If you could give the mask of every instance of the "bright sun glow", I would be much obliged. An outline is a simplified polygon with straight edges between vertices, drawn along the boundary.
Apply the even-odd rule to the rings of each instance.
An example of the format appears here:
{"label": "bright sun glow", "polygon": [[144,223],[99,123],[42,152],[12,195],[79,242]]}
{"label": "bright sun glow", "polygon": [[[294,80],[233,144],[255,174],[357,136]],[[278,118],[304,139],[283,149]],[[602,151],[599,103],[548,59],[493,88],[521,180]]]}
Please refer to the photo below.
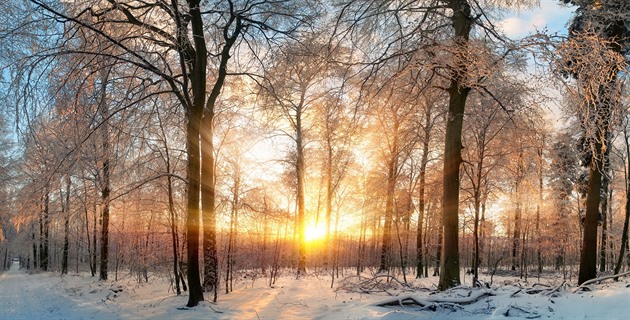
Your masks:
{"label": "bright sun glow", "polygon": [[324,238],[326,234],[326,229],[323,223],[316,224],[314,223],[310,223],[306,225],[304,232],[304,237],[306,242],[314,241],[316,240],[320,240]]}

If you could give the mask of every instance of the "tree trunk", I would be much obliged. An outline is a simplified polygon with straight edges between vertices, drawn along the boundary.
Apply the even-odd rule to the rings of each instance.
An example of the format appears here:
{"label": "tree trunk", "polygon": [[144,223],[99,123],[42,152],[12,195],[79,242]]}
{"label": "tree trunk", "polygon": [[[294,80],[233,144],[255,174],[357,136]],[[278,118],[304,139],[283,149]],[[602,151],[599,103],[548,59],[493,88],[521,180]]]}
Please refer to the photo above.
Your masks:
{"label": "tree trunk", "polygon": [[236,241],[238,229],[238,213],[240,189],[240,171],[239,164],[235,164],[234,181],[233,191],[232,208],[230,216],[230,220],[227,251],[226,264],[225,287],[225,292],[226,294],[232,291],[234,267]]}
{"label": "tree trunk", "polygon": [[544,159],[543,154],[545,146],[545,137],[544,133],[541,137],[541,145],[537,148],[538,162],[538,196],[536,208],[536,219],[535,223],[536,235],[536,248],[537,268],[538,276],[539,278],[543,270],[542,253],[542,243],[540,227],[540,215],[541,209],[543,202],[543,171]]}
{"label": "tree trunk", "polygon": [[33,259],[33,269],[37,269],[38,266],[37,261],[37,245],[35,239],[35,232],[33,232],[32,235],[31,239],[32,241]]}
{"label": "tree trunk", "polygon": [[199,199],[200,201],[200,161],[199,138],[199,129],[201,121],[201,110],[188,110],[187,139],[187,156],[188,160],[187,169],[188,186],[187,203],[187,219],[186,223],[187,229],[186,239],[187,259],[187,276],[189,291],[189,298],[187,306],[192,307],[196,306],[199,302],[204,300],[200,277],[199,256],[200,215]]}
{"label": "tree trunk", "polygon": [[421,160],[419,175],[419,188],[418,211],[417,237],[416,240],[416,278],[421,278],[423,274],[423,262],[424,258],[423,253],[424,249],[423,240],[423,225],[425,212],[426,194],[425,196],[426,180],[426,168],[428,163],[429,143],[430,137],[429,133],[430,115],[429,111],[427,113],[427,124],[425,127],[425,134],[423,144],[423,150]]}
{"label": "tree trunk", "polygon": [[96,272],[97,254],[97,223],[98,219],[97,214],[98,216],[96,203],[94,203],[93,214],[93,218],[94,224],[93,222],[92,244],[92,254],[90,260],[91,264],[92,276],[95,276]]}
{"label": "tree trunk", "polygon": [[296,140],[297,156],[296,163],[297,185],[297,222],[298,244],[298,264],[297,271],[298,277],[306,274],[306,250],[304,242],[305,220],[305,165],[303,140],[302,123],[302,110],[301,105],[297,108],[296,117]]}
{"label": "tree trunk", "polygon": [[214,144],[212,140],[213,134],[213,121],[214,115],[206,110],[202,123],[201,138],[201,194],[202,208],[203,230],[203,242],[204,270],[203,287],[204,291],[211,293],[215,302],[219,283],[216,232],[216,203],[215,180],[216,180],[215,171]]}
{"label": "tree trunk", "polygon": [[40,269],[42,269],[42,259],[43,252],[44,224],[44,203],[44,198],[42,198],[41,210],[38,217],[39,227],[39,250],[38,254],[35,258]]}
{"label": "tree trunk", "polygon": [[70,209],[70,197],[71,181],[70,176],[68,173],[66,176],[66,186],[65,203],[63,207],[65,215],[64,226],[64,239],[63,252],[62,265],[62,269],[61,274],[68,274],[68,263],[69,241],[69,226],[71,210]]}
{"label": "tree trunk", "polygon": [[513,232],[511,270],[514,271],[520,268],[519,256],[518,253],[520,246],[522,226],[522,210],[521,185],[525,177],[524,160],[524,151],[521,143],[517,164],[515,188],[516,206],[514,214],[514,228]]}
{"label": "tree trunk", "polygon": [[266,193],[263,197],[263,231],[261,248],[260,261],[259,266],[260,264],[261,274],[265,277],[267,274],[267,268],[266,270],[267,262],[267,235],[269,231],[268,220],[269,220],[268,213],[267,196]]}
{"label": "tree trunk", "polygon": [[389,262],[391,252],[392,238],[392,223],[394,207],[394,196],[396,184],[396,174],[398,153],[397,146],[397,132],[395,132],[393,146],[391,153],[391,157],[388,164],[388,173],[387,186],[386,203],[383,229],[381,245],[381,250],[379,272],[388,272],[390,267]]}
{"label": "tree trunk", "polygon": [[[192,88],[193,100],[187,111],[188,120],[187,129],[187,146],[188,164],[187,169],[188,181],[187,250],[189,298],[187,306],[193,307],[204,300],[203,289],[200,279],[199,254],[200,212],[203,217],[204,227],[204,286],[209,283],[216,284],[216,278],[211,275],[212,271],[213,242],[211,237],[214,233],[214,225],[210,223],[214,218],[214,189],[214,166],[212,146],[207,145],[208,141],[212,142],[212,114],[204,114],[206,87],[206,78],[207,56],[203,23],[200,8],[200,0],[188,0],[190,22],[195,50],[193,55],[186,58],[191,59],[190,84]],[[180,40],[179,43],[189,44],[188,40]],[[204,124],[211,127],[202,128]],[[200,208],[200,199],[202,203]]]}
{"label": "tree trunk", "polygon": [[[175,278],[176,290],[177,295],[181,295],[180,283],[178,274],[178,263],[179,257],[178,253],[177,224],[176,212],[174,203],[172,185],[172,177],[169,175],[167,179],[167,184],[168,200],[169,210],[171,229],[172,245],[173,251],[173,274]],[[170,173],[170,162],[171,161],[167,160],[167,168],[168,172]],[[167,151],[167,159],[169,156]]]}
{"label": "tree trunk", "polygon": [[621,270],[623,264],[623,260],[626,253],[625,251],[628,245],[628,235],[630,220],[630,143],[627,131],[628,129],[624,130],[624,135],[626,144],[627,160],[627,167],[626,188],[626,202],[625,215],[623,229],[621,237],[621,242],[620,251],[614,271],[614,274],[619,274]]}
{"label": "tree trunk", "polygon": [[451,71],[451,82],[448,90],[449,96],[449,103],[445,135],[443,182],[443,204],[442,217],[443,229],[442,252],[440,264],[440,277],[438,289],[445,290],[460,284],[459,263],[458,223],[460,182],[459,177],[459,171],[462,160],[461,156],[463,119],[466,101],[470,88],[464,87],[463,82],[467,69],[466,49],[472,24],[471,9],[467,1],[463,0],[457,1],[453,0],[446,4],[453,10],[452,22],[455,32],[454,40],[460,49],[456,55],[458,61],[455,69]]}
{"label": "tree trunk", "polygon": [[[600,245],[600,261],[599,271],[603,273],[606,269],[606,263],[608,232],[608,205],[609,184],[610,180],[609,173],[609,154],[610,148],[606,148],[604,153],[602,173],[602,184],[600,194],[600,213],[602,220],[602,231]],[[605,143],[608,147],[610,144],[611,134],[607,132]]]}
{"label": "tree trunk", "polygon": [[107,99],[107,86],[112,66],[103,70],[100,78],[101,84],[101,99],[99,103],[99,109],[102,123],[101,127],[102,159],[101,194],[102,212],[101,216],[102,220],[101,239],[100,272],[99,280],[107,280],[108,276],[109,223],[110,203],[110,151],[111,153],[108,121],[110,114]]}
{"label": "tree trunk", "polygon": [[598,220],[600,200],[602,158],[600,154],[602,149],[602,143],[597,139],[591,163],[588,182],[588,190],[586,204],[586,212],[583,226],[584,226],[582,246],[580,257],[580,264],[578,280],[578,286],[584,282],[596,278],[597,248],[597,238]]}
{"label": "tree trunk", "polygon": [[436,244],[437,248],[436,249],[435,262],[435,266],[433,274],[433,276],[438,276],[440,275],[440,271],[442,256],[443,233],[443,227],[439,226],[437,229],[438,233],[438,238]]}
{"label": "tree trunk", "polygon": [[49,193],[48,186],[46,186],[45,191],[44,199],[43,222],[43,241],[42,239],[43,244],[40,250],[41,261],[40,262],[40,266],[43,271],[47,271],[49,266],[49,228],[50,224],[49,209]]}
{"label": "tree trunk", "polygon": [[189,1],[194,43],[196,49],[195,64],[192,82],[194,97],[194,108],[203,110],[203,118],[200,131],[201,139],[201,192],[203,228],[204,276],[203,288],[207,291],[213,290],[213,301],[217,302],[217,298],[219,282],[216,234],[216,210],[215,206],[216,198],[215,186],[216,182],[216,167],[214,155],[214,127],[215,105],[223,87],[228,73],[227,67],[230,56],[230,52],[236,40],[240,36],[242,29],[241,17],[232,13],[223,30],[223,37],[225,42],[221,50],[219,67],[216,80],[206,101],[206,76],[207,56],[203,20],[200,10],[200,0]]}
{"label": "tree trunk", "polygon": [[332,175],[333,157],[333,152],[332,143],[330,135],[327,135],[327,141],[326,139],[327,148],[326,171],[326,213],[325,211],[326,219],[326,236],[324,250],[324,266],[327,267],[328,265],[329,252],[331,248],[331,234],[330,236],[331,228],[332,205],[333,191]]}

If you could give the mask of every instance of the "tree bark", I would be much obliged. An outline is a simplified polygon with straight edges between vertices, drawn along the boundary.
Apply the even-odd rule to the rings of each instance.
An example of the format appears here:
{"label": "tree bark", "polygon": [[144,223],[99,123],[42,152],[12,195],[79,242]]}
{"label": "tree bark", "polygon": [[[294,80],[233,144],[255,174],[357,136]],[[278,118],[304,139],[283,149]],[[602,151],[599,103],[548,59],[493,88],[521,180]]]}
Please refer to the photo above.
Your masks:
{"label": "tree bark", "polygon": [[455,32],[455,43],[459,46],[457,56],[458,62],[456,66],[457,70],[452,70],[452,79],[448,90],[449,98],[449,103],[445,134],[443,181],[443,208],[442,212],[443,226],[442,252],[440,262],[440,277],[438,289],[445,290],[460,284],[459,263],[458,223],[460,182],[459,177],[459,171],[462,160],[461,156],[463,119],[466,101],[470,89],[463,84],[467,69],[466,62],[466,50],[472,25],[471,10],[469,3],[465,0],[452,0],[447,2],[448,6],[453,10],[452,22]]}
{"label": "tree bark", "polygon": [[598,220],[600,200],[601,176],[602,159],[600,153],[602,149],[602,143],[597,139],[595,146],[595,150],[589,172],[588,188],[586,204],[586,212],[583,225],[584,225],[582,248],[580,256],[580,263],[578,281],[578,286],[584,282],[596,278],[597,248],[597,238]]}
{"label": "tree bark", "polygon": [[186,241],[187,257],[187,276],[189,291],[189,298],[187,306],[192,307],[196,306],[199,302],[204,300],[200,277],[199,256],[200,214],[200,208],[199,204],[200,196],[200,161],[199,138],[199,129],[201,122],[201,114],[202,110],[188,110],[187,137],[187,149],[186,147],[188,161],[187,168],[188,187],[187,202],[187,219],[186,223],[187,229]]}

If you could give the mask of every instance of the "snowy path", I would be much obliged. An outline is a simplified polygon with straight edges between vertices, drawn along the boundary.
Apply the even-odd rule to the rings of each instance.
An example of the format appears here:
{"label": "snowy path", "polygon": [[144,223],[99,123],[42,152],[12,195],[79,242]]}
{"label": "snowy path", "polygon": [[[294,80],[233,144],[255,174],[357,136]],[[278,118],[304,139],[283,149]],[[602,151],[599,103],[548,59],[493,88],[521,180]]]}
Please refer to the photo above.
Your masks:
{"label": "snowy path", "polygon": [[[19,264],[14,264],[10,270],[0,275],[0,319],[7,319],[115,319],[120,317],[109,312],[105,308],[69,298],[64,291],[63,286],[50,287],[50,282],[44,281],[40,275],[29,275],[19,269]],[[57,288],[60,292],[53,291]],[[59,278],[59,284],[63,280]]]}

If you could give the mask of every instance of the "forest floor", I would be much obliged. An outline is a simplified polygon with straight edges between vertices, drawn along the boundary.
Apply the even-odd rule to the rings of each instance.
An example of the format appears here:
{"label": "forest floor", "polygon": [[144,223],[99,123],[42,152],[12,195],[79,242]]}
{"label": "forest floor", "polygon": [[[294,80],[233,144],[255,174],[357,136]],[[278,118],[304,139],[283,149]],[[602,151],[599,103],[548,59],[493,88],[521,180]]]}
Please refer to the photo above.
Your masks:
{"label": "forest floor", "polygon": [[330,286],[330,276],[312,274],[300,280],[288,275],[280,277],[273,286],[269,287],[266,278],[254,279],[242,278],[234,283],[234,291],[229,294],[220,294],[218,303],[203,302],[196,308],[185,308],[187,293],[177,296],[172,291],[168,279],[153,276],[148,283],[138,283],[136,277],[128,276],[118,281],[99,281],[85,273],[61,276],[57,273],[41,273],[29,274],[15,266],[0,276],[0,319],[136,319],[140,318],[163,319],[396,319],[630,319],[630,278],[626,277],[617,282],[609,280],[590,285],[584,290],[576,290],[575,284],[567,284],[552,277],[545,279],[530,278],[528,282],[507,276],[494,276],[492,288],[474,289],[464,286],[444,292],[436,292],[437,277],[411,280],[409,285],[399,283],[392,277],[367,275],[363,277],[350,276]]}

